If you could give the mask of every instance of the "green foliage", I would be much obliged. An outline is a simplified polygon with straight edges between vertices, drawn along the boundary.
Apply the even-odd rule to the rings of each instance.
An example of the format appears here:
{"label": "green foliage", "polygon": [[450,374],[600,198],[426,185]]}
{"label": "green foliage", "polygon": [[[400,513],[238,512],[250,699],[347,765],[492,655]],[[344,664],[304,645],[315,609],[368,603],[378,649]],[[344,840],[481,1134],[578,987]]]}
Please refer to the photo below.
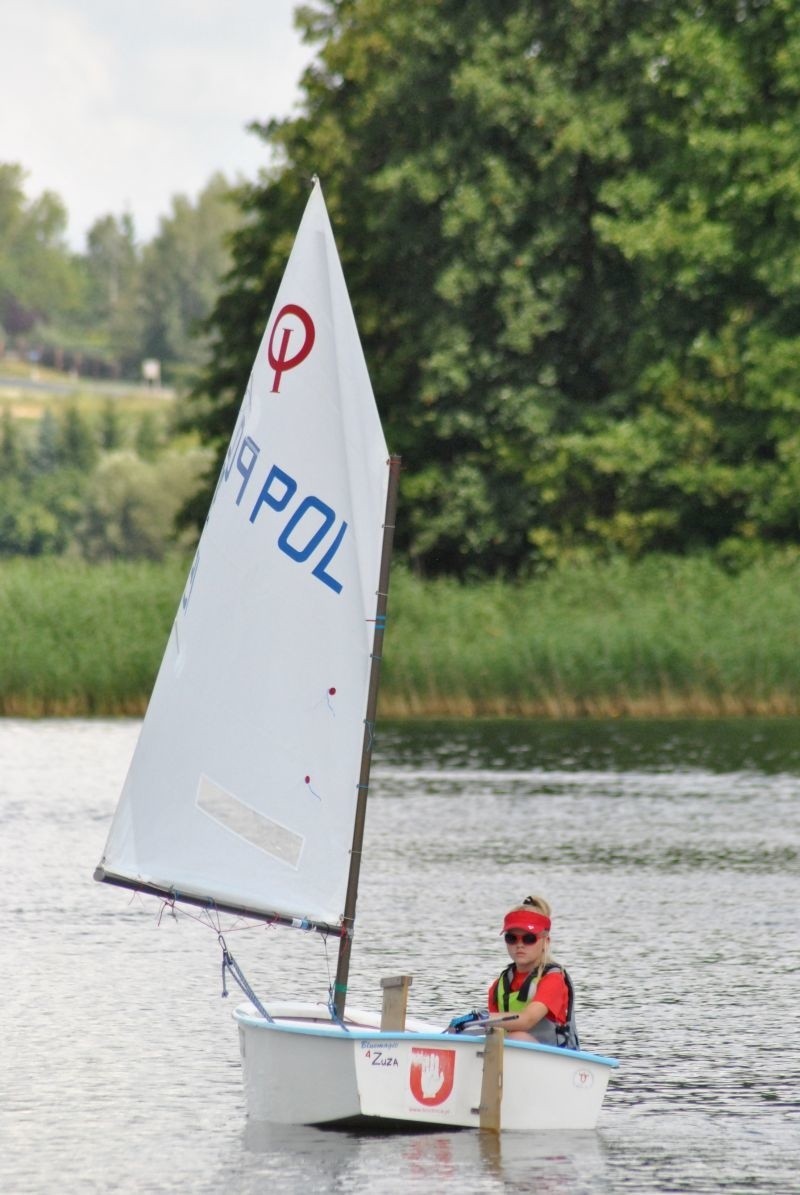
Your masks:
{"label": "green foliage", "polygon": [[143,459],[130,452],[119,452],[108,455],[93,474],[88,485],[81,520],[76,530],[76,542],[83,556],[91,562],[119,558],[161,561],[176,548],[174,526],[178,510],[197,486],[201,470],[207,465],[207,455],[196,449],[192,452],[166,452],[156,461]]}
{"label": "green foliage", "polygon": [[381,707],[384,713],[482,715],[642,715],[795,714],[800,707],[797,659],[800,648],[800,556],[795,551],[767,556],[732,576],[707,556],[684,559],[654,555],[636,565],[619,557],[604,564],[575,562],[526,583],[506,584],[495,579],[467,586],[450,577],[424,582],[398,569],[393,576]]}
{"label": "green foliage", "polygon": [[32,201],[27,201],[23,189],[24,174],[20,166],[0,163],[0,325],[12,334],[28,332],[46,312],[57,318],[64,318],[77,306],[80,296],[80,281],[72,268],[65,245],[66,213],[61,201],[49,191]]}
{"label": "green foliage", "polygon": [[[379,715],[656,716],[775,714],[796,716],[800,709],[800,680],[796,664],[800,640],[800,560],[797,553],[772,554],[732,577],[707,558],[651,558],[635,565],[623,560],[554,569],[547,576],[522,584],[492,580],[466,586],[449,577],[423,581],[398,568],[392,579]],[[141,713],[146,705],[188,570],[188,559],[170,558],[164,563],[114,561],[87,567],[83,561],[64,559],[0,561],[0,714]]]}
{"label": "green foliage", "polygon": [[59,199],[48,192],[30,202],[23,191],[24,173],[18,165],[0,164],[0,353],[2,356],[4,330],[12,346],[34,352],[50,364],[103,375],[138,377],[143,358],[155,357],[161,361],[163,378],[175,380],[203,360],[207,346],[198,328],[213,304],[219,280],[229,264],[226,236],[240,218],[223,176],[215,174],[194,202],[183,196],[174,197],[170,216],[162,220],[159,234],[143,248],[137,245],[131,216],[102,215],[87,233],[85,254],[71,254],[65,243],[66,213]]}
{"label": "green foliage", "polygon": [[58,467],[59,461],[60,434],[58,421],[51,410],[46,409],[39,424],[37,432],[36,445],[31,457],[31,465],[34,472],[45,474],[50,473]]}
{"label": "green foliage", "polygon": [[139,456],[146,461],[154,461],[158,454],[161,444],[159,424],[152,412],[146,412],[139,422],[136,434],[136,450]]}
{"label": "green foliage", "polygon": [[319,56],[304,78],[301,115],[259,128],[281,165],[242,195],[247,219],[234,240],[234,266],[214,314],[215,353],[197,416],[206,438],[224,445],[303,204],[306,179],[318,172],[323,183],[390,444],[405,461],[400,547],[425,572],[526,572],[587,548],[601,554],[722,548],[735,554],[755,542],[797,543],[800,533],[798,278],[800,274],[800,15],[790,1],[635,4],[634,0],[574,0],[561,4],[357,0],[320,0],[300,10],[297,20]]}
{"label": "green foliage", "polygon": [[95,351],[106,352],[116,361],[118,370],[135,373],[146,351],[143,343],[141,260],[136,244],[132,219],[128,215],[117,218],[108,214],[95,221],[87,235],[86,253],[80,260],[85,275],[87,296],[81,315],[81,324]]}
{"label": "green foliage", "polygon": [[0,477],[16,476],[22,467],[23,457],[22,437],[9,409],[5,408],[0,423]]}
{"label": "green foliage", "polygon": [[99,442],[102,449],[110,452],[122,447],[124,436],[122,422],[117,404],[112,400],[107,400],[104,406],[101,417],[99,435]]}
{"label": "green foliage", "polygon": [[206,358],[207,345],[200,329],[215,300],[219,283],[231,262],[226,240],[239,220],[228,185],[222,175],[215,175],[209,182],[194,207],[183,195],[172,198],[172,215],[161,220],[159,233],[144,251],[141,274],[142,288],[143,347],[146,355],[183,366],[197,366]]}
{"label": "green foliage", "polygon": [[31,556],[59,554],[65,552],[72,542],[74,533],[81,514],[83,497],[87,482],[86,475],[77,469],[63,468],[54,471],[32,475],[26,482],[17,477],[0,478],[0,556],[26,555]]}
{"label": "green foliage", "polygon": [[41,561],[19,560],[0,562],[0,711],[5,714],[101,714],[142,713],[143,699],[151,690],[187,570],[183,559],[155,567],[145,563],[117,562],[88,569],[84,563],[65,559]]}
{"label": "green foliage", "polygon": [[203,471],[208,467],[209,453],[194,443],[167,438],[166,421],[152,412],[124,416],[109,403],[92,415],[71,404],[58,414],[47,408],[36,426],[26,427],[5,408],[0,425],[0,556],[79,555],[91,561],[119,558],[161,560],[177,551],[190,549],[194,536],[176,531],[176,513],[196,489]]}
{"label": "green foliage", "polygon": [[[53,195],[27,201],[19,166],[0,167],[0,302],[8,330],[47,329],[50,346],[79,348],[113,369],[135,369],[144,353],[158,357],[173,378],[213,357],[185,420],[222,456],[313,175],[321,175],[389,443],[405,459],[397,548],[419,574],[527,576],[576,559],[710,551],[732,568],[748,568],[770,546],[800,543],[800,11],[792,0],[672,0],[459,1],[313,0],[296,18],[318,57],[305,74],[299,114],[255,129],[267,144],[273,169],[238,191],[238,214],[223,179],[213,178],[195,204],[178,196],[151,245],[138,249],[130,220],[104,216],[93,228],[81,259],[65,252],[62,209]],[[32,476],[53,473],[63,447],[45,423],[27,463]],[[217,469],[211,463],[204,490],[184,506],[201,526]],[[141,428],[138,456],[156,463],[162,445]],[[26,542],[47,543],[45,506]],[[224,288],[204,325],[224,274]]]}
{"label": "green foliage", "polygon": [[58,461],[85,472],[89,472],[96,463],[98,454],[97,446],[92,429],[85,418],[76,407],[71,406],[66,409],[62,422],[57,454]]}

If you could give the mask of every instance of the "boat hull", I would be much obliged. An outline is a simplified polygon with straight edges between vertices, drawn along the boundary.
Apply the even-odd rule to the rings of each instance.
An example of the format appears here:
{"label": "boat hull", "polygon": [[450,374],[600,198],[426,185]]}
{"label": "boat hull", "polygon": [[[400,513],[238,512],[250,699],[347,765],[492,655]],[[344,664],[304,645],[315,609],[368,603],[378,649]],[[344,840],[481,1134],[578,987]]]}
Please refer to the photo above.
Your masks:
{"label": "boat hull", "polygon": [[[233,1013],[238,1024],[248,1115],[253,1121],[345,1127],[356,1123],[377,1128],[479,1128],[484,1036],[448,1035],[425,1023],[410,1020],[404,1033],[380,1032],[378,1017],[358,1010],[349,1011],[346,1031],[332,1022],[325,1008],[298,1004],[267,1007],[272,1023],[259,1016],[250,1005],[242,1005]],[[617,1061],[595,1054],[509,1040],[504,1045],[501,1120],[502,1130],[587,1130],[596,1126],[610,1074]]]}

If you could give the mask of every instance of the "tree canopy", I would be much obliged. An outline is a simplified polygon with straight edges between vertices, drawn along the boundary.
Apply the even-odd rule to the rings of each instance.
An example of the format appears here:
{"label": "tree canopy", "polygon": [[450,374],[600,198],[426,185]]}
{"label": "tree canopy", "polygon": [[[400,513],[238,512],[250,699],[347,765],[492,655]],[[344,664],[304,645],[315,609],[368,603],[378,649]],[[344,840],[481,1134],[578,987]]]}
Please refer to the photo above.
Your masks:
{"label": "tree canopy", "polygon": [[405,463],[400,545],[415,566],[430,572],[521,572],[574,551],[642,553],[712,548],[735,560],[767,542],[797,541],[800,528],[800,433],[798,429],[800,342],[800,11],[791,0],[569,0],[557,5],[541,0],[319,0],[298,10],[297,21],[318,56],[304,76],[300,115],[256,128],[279,162],[268,176],[242,193],[245,219],[234,240],[234,266],[212,317],[214,352],[197,418],[220,445],[227,438],[314,172],[322,179],[388,440]]}
{"label": "tree canopy", "polygon": [[64,244],[67,216],[61,200],[53,192],[45,192],[32,202],[27,202],[23,189],[24,173],[19,165],[0,163],[0,326],[13,333],[30,331],[45,310],[59,318],[72,309],[78,297],[78,280],[71,270]]}
{"label": "tree canopy", "polygon": [[24,191],[24,171],[17,165],[0,163],[0,354],[5,336],[9,344],[59,367],[131,377],[139,375],[143,357],[158,358],[164,378],[175,381],[205,360],[206,343],[201,326],[214,303],[219,282],[230,264],[226,238],[240,218],[230,186],[221,174],[214,174],[195,201],[181,195],[174,196],[170,213],[161,219],[158,234],[146,245],[138,244],[131,216],[101,215],[88,231],[84,253],[72,253],[65,240],[67,216],[60,198],[49,192],[29,200]]}

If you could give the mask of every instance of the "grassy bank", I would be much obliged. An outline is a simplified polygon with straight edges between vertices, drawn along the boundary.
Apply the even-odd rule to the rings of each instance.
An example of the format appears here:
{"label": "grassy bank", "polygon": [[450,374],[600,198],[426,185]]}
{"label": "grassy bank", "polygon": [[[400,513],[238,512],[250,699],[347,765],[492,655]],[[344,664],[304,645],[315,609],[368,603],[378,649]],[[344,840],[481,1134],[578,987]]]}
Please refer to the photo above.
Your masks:
{"label": "grassy bank", "polygon": [[[562,572],[518,587],[492,581],[465,588],[451,581],[421,582],[397,570],[393,579],[381,704],[382,716],[639,716],[794,715],[800,711],[800,562],[778,557],[732,577],[705,560],[649,560],[634,566],[619,562]],[[0,712],[7,715],[78,714],[140,714],[144,709],[183,585],[186,563],[88,566],[77,562],[12,560],[0,564]]]}
{"label": "grassy bank", "polygon": [[154,680],[187,571],[185,562],[157,565],[122,562],[99,566],[50,558],[38,560],[13,559],[0,564],[0,714],[9,715],[141,714]]}
{"label": "grassy bank", "polygon": [[557,573],[518,588],[493,582],[467,590],[445,580],[421,586],[404,577],[394,589],[390,609],[396,616],[384,710],[393,714],[529,716],[631,716],[644,717],[797,714],[800,708],[800,563],[785,558],[756,566],[736,576],[727,575],[708,560],[652,559],[633,566],[622,561]]}

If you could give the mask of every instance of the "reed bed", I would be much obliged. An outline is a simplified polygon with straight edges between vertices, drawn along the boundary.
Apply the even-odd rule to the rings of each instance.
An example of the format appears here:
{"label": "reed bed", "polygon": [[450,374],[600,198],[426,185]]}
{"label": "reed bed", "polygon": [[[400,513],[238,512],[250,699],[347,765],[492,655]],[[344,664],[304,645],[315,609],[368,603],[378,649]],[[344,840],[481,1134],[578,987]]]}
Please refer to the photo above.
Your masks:
{"label": "reed bed", "polygon": [[[796,715],[800,710],[800,562],[792,555],[761,562],[734,577],[705,559],[652,558],[635,565],[620,561],[567,569],[518,585],[492,581],[466,586],[450,580],[422,581],[397,568],[392,581],[380,716],[652,717],[762,715]],[[9,560],[0,565],[0,714],[21,716],[141,714],[145,708],[186,576],[186,560],[159,565],[124,563],[89,566],[74,560]]]}
{"label": "reed bed", "polygon": [[140,715],[146,706],[187,572],[185,561],[160,564],[121,562],[93,566],[59,558],[44,558],[36,560],[15,559],[0,563],[0,714],[22,716],[61,715]]}
{"label": "reed bed", "polygon": [[493,581],[466,587],[446,579],[422,584],[402,573],[394,579],[390,606],[386,674],[381,706],[383,715],[569,717],[786,715],[800,713],[800,565],[796,557],[773,558],[732,577],[708,559],[652,558],[634,565],[623,561],[566,569],[518,586]]}

